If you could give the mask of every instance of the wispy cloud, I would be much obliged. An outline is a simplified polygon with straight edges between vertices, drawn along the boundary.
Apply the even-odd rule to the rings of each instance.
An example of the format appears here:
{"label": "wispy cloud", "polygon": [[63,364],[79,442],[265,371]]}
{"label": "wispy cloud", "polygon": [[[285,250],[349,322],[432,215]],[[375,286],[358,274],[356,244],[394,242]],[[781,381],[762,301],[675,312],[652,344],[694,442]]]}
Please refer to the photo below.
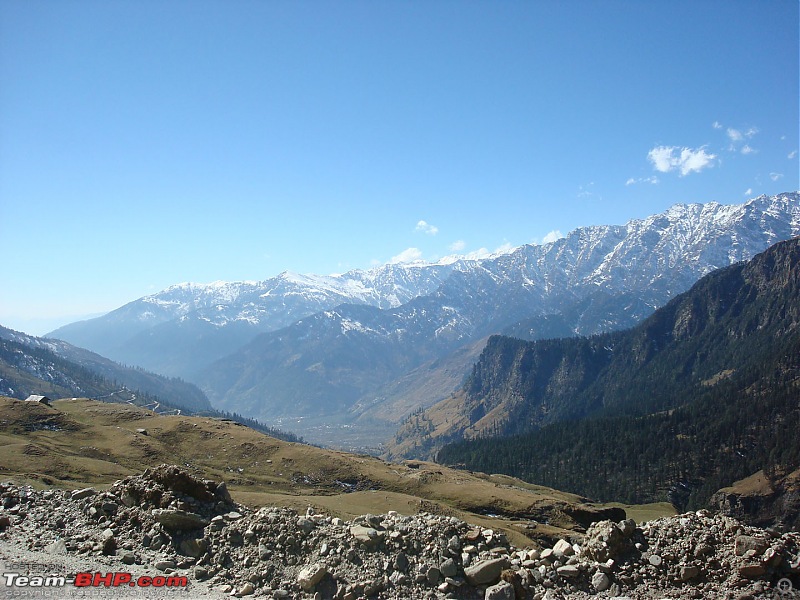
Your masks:
{"label": "wispy cloud", "polygon": [[450,251],[457,252],[463,251],[466,246],[466,243],[462,240],[458,240],[454,242],[449,246]]}
{"label": "wispy cloud", "polygon": [[508,253],[515,249],[515,246],[510,243],[506,241],[501,245],[495,249],[494,254],[503,254]]}
{"label": "wispy cloud", "polygon": [[415,228],[415,232],[420,232],[429,235],[436,235],[439,231],[438,227],[428,223],[423,220],[419,220]]}
{"label": "wispy cloud", "polygon": [[714,161],[718,156],[708,153],[705,146],[695,149],[685,147],[681,148],[674,146],[657,146],[649,151],[648,158],[656,170],[663,173],[678,171],[682,177],[693,172],[699,172],[714,165]]}
{"label": "wispy cloud", "polygon": [[738,130],[734,128],[728,128],[727,131],[728,138],[733,142],[737,142],[743,140],[743,134]]}
{"label": "wispy cloud", "polygon": [[597,200],[602,201],[603,199],[602,195],[596,191],[595,187],[595,182],[592,181],[584,185],[579,185],[578,190],[577,197],[578,199]]}
{"label": "wispy cloud", "polygon": [[644,178],[629,178],[624,185],[628,186],[640,183],[644,183],[657,184],[660,182],[659,177],[655,176]]}
{"label": "wispy cloud", "polygon": [[721,129],[723,128],[722,124],[718,121],[714,121],[711,126],[715,129]]}
{"label": "wispy cloud", "polygon": [[410,247],[397,255],[393,257],[389,260],[389,264],[410,263],[422,259],[422,251],[415,247]]}
{"label": "wispy cloud", "polygon": [[789,159],[793,159],[798,156],[798,152],[799,151],[795,150],[791,152],[787,155],[788,160]]}
{"label": "wispy cloud", "polygon": [[547,244],[558,240],[564,237],[563,233],[559,230],[552,230],[544,236],[542,240],[542,244]]}
{"label": "wispy cloud", "polygon": [[769,176],[771,180],[775,182],[779,180],[784,177],[784,174],[775,172],[771,172]]}
{"label": "wispy cloud", "polygon": [[744,193],[745,196],[750,196],[754,193],[753,192],[752,188],[748,188]]}
{"label": "wispy cloud", "polygon": [[[756,150],[746,142],[759,133],[759,129],[756,127],[749,127],[745,129],[740,129],[732,127],[728,127],[725,131],[730,143],[727,150],[733,152],[739,151],[745,155],[754,153]],[[744,142],[745,142],[741,149],[738,146]]]}

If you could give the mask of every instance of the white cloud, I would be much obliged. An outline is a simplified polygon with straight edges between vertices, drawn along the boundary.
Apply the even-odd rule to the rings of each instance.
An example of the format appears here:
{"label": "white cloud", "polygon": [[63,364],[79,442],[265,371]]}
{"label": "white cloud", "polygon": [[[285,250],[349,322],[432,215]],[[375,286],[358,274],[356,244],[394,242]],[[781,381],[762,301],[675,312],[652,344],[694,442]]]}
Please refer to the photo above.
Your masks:
{"label": "white cloud", "polygon": [[718,121],[714,121],[713,125],[711,126],[715,129],[720,129],[723,127],[721,123]]}
{"label": "white cloud", "polygon": [[748,188],[744,193],[745,196],[750,196],[754,193],[753,192],[752,188]]}
{"label": "white cloud", "polygon": [[741,149],[741,153],[746,155],[757,152],[757,151],[748,144],[745,144]]}
{"label": "white cloud", "polygon": [[587,199],[603,201],[602,195],[599,192],[595,191],[595,182],[592,181],[585,185],[579,185],[578,189],[577,198],[582,199]]}
{"label": "white cloud", "polygon": [[794,159],[798,154],[797,150],[793,150],[795,151],[790,152],[787,156],[788,159]]}
{"label": "white cloud", "polygon": [[559,239],[563,238],[564,236],[560,230],[552,230],[544,236],[542,240],[542,244],[546,244],[557,241]]}
{"label": "white cloud", "polygon": [[463,255],[465,259],[472,260],[478,260],[486,258],[490,256],[491,254],[487,248],[483,247],[479,249],[468,253]]}
{"label": "white cloud", "polygon": [[736,129],[732,128],[727,128],[727,134],[729,138],[732,142],[737,142],[742,140],[744,136],[743,136],[742,132]]}
{"label": "white cloud", "polygon": [[[735,128],[727,128],[726,133],[731,143],[728,149],[730,151],[736,151],[737,144],[745,140],[749,140],[760,132],[757,127],[750,127],[743,131]],[[742,150],[742,154],[749,154],[755,151],[748,145],[746,143]]]}
{"label": "white cloud", "polygon": [[435,235],[439,232],[438,227],[430,224],[423,220],[419,220],[415,228],[415,231],[424,233],[428,235]]}
{"label": "white cloud", "polygon": [[422,252],[419,248],[412,247],[405,250],[399,254],[393,257],[389,260],[389,264],[410,263],[422,259]]}
{"label": "white cloud", "polygon": [[463,251],[466,246],[466,243],[462,240],[458,240],[454,242],[449,246],[450,251],[457,252]]}
{"label": "white cloud", "polygon": [[633,185],[639,183],[643,183],[658,184],[660,181],[657,176],[653,176],[645,178],[629,178],[624,185],[628,186]]}
{"label": "white cloud", "polygon": [[778,181],[779,179],[783,178],[784,175],[782,173],[772,172],[769,175],[772,181]]}
{"label": "white cloud", "polygon": [[685,148],[679,148],[675,146],[659,146],[650,150],[648,154],[648,158],[656,170],[660,172],[666,173],[678,170],[682,177],[692,172],[699,172],[706,168],[713,167],[713,162],[717,157],[716,155],[707,153],[704,146],[696,149]]}

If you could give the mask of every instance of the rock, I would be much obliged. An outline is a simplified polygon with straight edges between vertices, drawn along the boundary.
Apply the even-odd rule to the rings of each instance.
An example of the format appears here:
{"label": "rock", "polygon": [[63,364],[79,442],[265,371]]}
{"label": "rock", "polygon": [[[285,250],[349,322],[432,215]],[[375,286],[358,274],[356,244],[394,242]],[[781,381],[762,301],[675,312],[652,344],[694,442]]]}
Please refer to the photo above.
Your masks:
{"label": "rock", "polygon": [[409,566],[409,560],[406,554],[401,551],[395,557],[393,565],[396,570],[404,573],[408,570]]}
{"label": "rock", "polygon": [[679,574],[679,581],[686,582],[691,580],[697,577],[700,573],[700,568],[695,565],[686,565],[681,567]]}
{"label": "rock", "polygon": [[303,533],[308,534],[313,530],[315,526],[315,522],[311,519],[304,517],[298,518],[297,525],[298,527]]}
{"label": "rock", "polygon": [[648,558],[648,562],[653,566],[658,567],[662,564],[663,560],[661,556],[657,554],[653,554]]}
{"label": "rock", "polygon": [[364,544],[368,547],[375,547],[381,542],[384,536],[384,532],[380,532],[373,528],[360,525],[355,525],[350,528],[351,535],[359,542]]}
{"label": "rock", "polygon": [[368,597],[374,596],[383,590],[383,581],[378,579],[368,582],[364,586],[364,595]]}
{"label": "rock", "polygon": [[79,500],[87,498],[96,494],[97,493],[95,489],[90,487],[91,488],[86,488],[78,490],[74,490],[71,494],[72,500]]}
{"label": "rock", "polygon": [[738,569],[738,573],[743,577],[750,579],[754,579],[760,577],[766,573],[766,568],[762,564],[756,563],[748,564],[741,565]]}
{"label": "rock", "polygon": [[570,579],[576,577],[581,573],[577,565],[565,565],[557,568],[556,571],[559,576]]}
{"label": "rock", "polygon": [[513,584],[503,581],[502,581],[492,586],[487,588],[484,597],[485,600],[515,600],[515,592]]}
{"label": "rock", "polygon": [[[663,518],[639,525],[619,520],[591,524],[581,547],[560,539],[543,551],[513,548],[501,532],[469,525],[456,518],[423,512],[412,515],[365,515],[348,522],[306,510],[303,515],[287,508],[265,507],[256,511],[219,499],[216,482],[197,480],[176,468],[156,468],[146,476],[128,477],[109,490],[75,503],[70,492],[37,491],[23,486],[0,483],[0,516],[15,522],[1,534],[4,543],[46,552],[56,549],[79,558],[95,558],[109,539],[118,545],[114,555],[101,559],[111,570],[130,571],[125,565],[141,564],[148,568],[191,575],[195,581],[207,580],[212,591],[241,596],[251,588],[253,597],[353,600],[379,597],[389,599],[491,598],[532,600],[601,597],[660,598],[736,598],[745,594],[757,599],[770,592],[776,581],[800,571],[800,535],[793,531],[758,529],[715,514],[700,512]],[[190,515],[181,527],[209,524],[204,531],[176,529],[178,517]]]}
{"label": "rock", "polygon": [[735,540],[735,554],[738,556],[744,556],[749,551],[753,551],[755,556],[760,556],[766,549],[769,545],[768,540],[752,536],[744,535],[738,535]]}
{"label": "rock", "polygon": [[312,591],[315,587],[323,578],[327,574],[327,570],[325,566],[320,564],[316,564],[305,567],[298,572],[297,579],[298,583],[303,590],[308,592]]}
{"label": "rock", "polygon": [[465,577],[470,584],[475,586],[492,584],[498,581],[502,570],[510,566],[507,558],[498,558],[492,559],[482,560],[469,567],[464,570]]}
{"label": "rock", "polygon": [[614,558],[625,551],[625,537],[621,529],[614,522],[606,520],[597,522],[591,525],[586,534],[582,548],[585,555],[590,558],[598,562],[604,562],[610,558]]}
{"label": "rock", "polygon": [[605,591],[609,589],[611,585],[611,580],[606,574],[601,571],[597,571],[592,577],[591,582],[593,587],[597,592],[601,592]]}
{"label": "rock", "polygon": [[161,571],[174,570],[177,566],[175,562],[171,560],[162,560],[157,562],[153,565],[157,570]]}
{"label": "rock", "polygon": [[198,514],[177,509],[154,509],[152,513],[156,520],[166,528],[173,531],[187,531],[205,527],[209,522]]}
{"label": "rock", "polygon": [[253,595],[255,591],[253,584],[247,581],[236,593],[236,597],[241,597],[246,596]]}
{"label": "rock", "polygon": [[629,538],[635,533],[636,529],[636,524],[635,520],[631,519],[627,519],[619,522],[618,526],[623,535],[624,538]]}
{"label": "rock", "polygon": [[47,547],[47,549],[51,554],[64,555],[68,553],[67,547],[65,541],[62,539],[58,539]]}
{"label": "rock", "polygon": [[445,577],[457,577],[459,569],[457,564],[454,560],[449,558],[442,563],[439,567],[441,574]]}
{"label": "rock", "polygon": [[561,539],[552,547],[553,552],[558,556],[570,556],[574,555],[574,550],[571,544],[565,540]]}
{"label": "rock", "polygon": [[203,555],[203,554],[207,548],[207,544],[204,539],[187,538],[180,543],[180,551],[184,556],[188,556],[198,558]]}
{"label": "rock", "polygon": [[442,574],[440,570],[436,567],[429,567],[426,573],[426,579],[429,585],[433,586],[438,584],[441,579]]}

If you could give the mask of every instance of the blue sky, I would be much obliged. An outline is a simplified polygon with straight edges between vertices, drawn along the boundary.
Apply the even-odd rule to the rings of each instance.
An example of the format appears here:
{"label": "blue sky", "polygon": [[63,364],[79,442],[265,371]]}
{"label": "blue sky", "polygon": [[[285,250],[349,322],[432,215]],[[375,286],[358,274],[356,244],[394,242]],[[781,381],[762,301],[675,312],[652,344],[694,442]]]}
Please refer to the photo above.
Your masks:
{"label": "blue sky", "polygon": [[107,311],[181,281],[262,280],[284,271],[333,273],[408,257],[434,260],[454,252],[466,254],[534,242],[584,225],[617,223],[659,212],[678,202],[740,203],[753,196],[798,189],[798,4],[796,0],[491,2],[465,1],[168,1],[0,0],[0,229],[6,254],[1,269],[0,324],[38,334],[83,315]]}

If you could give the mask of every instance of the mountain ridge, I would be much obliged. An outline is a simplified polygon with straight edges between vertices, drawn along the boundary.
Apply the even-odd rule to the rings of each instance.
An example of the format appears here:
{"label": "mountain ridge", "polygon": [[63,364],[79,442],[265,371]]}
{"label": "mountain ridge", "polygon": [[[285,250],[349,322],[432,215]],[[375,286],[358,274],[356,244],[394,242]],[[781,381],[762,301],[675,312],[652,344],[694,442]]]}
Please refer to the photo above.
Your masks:
{"label": "mountain ridge", "polygon": [[[609,494],[624,501],[663,499],[670,486],[673,501],[681,510],[680,485],[691,491],[693,506],[703,506],[714,492],[761,469],[775,474],[795,471],[800,463],[796,441],[800,428],[797,392],[800,379],[800,241],[800,237],[776,244],[750,260],[713,272],[632,329],[589,337],[529,342],[496,336],[491,339],[460,395],[407,422],[404,447],[417,446],[416,454],[433,451],[438,443],[466,437],[475,440],[445,446],[437,456],[446,463],[462,462],[469,468],[502,472],[549,485],[558,479],[560,488],[601,498]],[[614,471],[612,459],[636,470],[636,485]],[[786,517],[795,522],[796,512]]]}
{"label": "mountain ridge", "polygon": [[[278,331],[263,334],[237,352],[212,365],[198,382],[214,403],[259,415],[260,419],[342,413],[342,408],[367,405],[377,407],[383,402],[375,397],[386,385],[427,361],[439,359],[480,338],[498,332],[526,318],[544,318],[580,306],[567,325],[573,334],[594,333],[633,325],[704,274],[765,249],[771,241],[800,232],[800,202],[796,193],[778,197],[756,199],[744,205],[690,205],[673,209],[669,216],[656,216],[624,226],[599,226],[580,229],[546,246],[525,246],[469,269],[452,273],[434,292],[392,309],[346,305],[314,315]],[[238,373],[246,374],[234,381],[221,379]],[[433,404],[432,399],[420,398],[419,405]],[[306,405],[298,404],[298,394]]]}
{"label": "mountain ridge", "polygon": [[[433,265],[386,265],[370,272],[373,279],[384,276],[382,292],[406,289],[405,297],[368,304],[362,297],[329,295],[329,278],[286,274],[268,291],[252,292],[247,303],[213,303],[234,297],[229,286],[216,284],[223,296],[206,298],[207,306],[146,328],[136,311],[144,306],[161,319],[170,307],[189,305],[177,296],[191,292],[191,285],[175,288],[176,298],[133,302],[100,319],[54,331],[66,338],[99,337],[90,331],[103,325],[102,344],[112,344],[146,360],[146,368],[195,380],[217,406],[271,421],[285,417],[334,416],[345,421],[397,413],[389,404],[429,406],[442,398],[419,396],[422,385],[404,385],[407,392],[395,391],[391,383],[456,351],[464,354],[463,373],[468,374],[469,360],[462,349],[482,338],[517,327],[535,338],[557,325],[558,334],[584,335],[631,326],[712,270],[750,257],[776,241],[800,234],[800,197],[796,192],[759,197],[742,204],[679,204],[658,215],[614,225],[583,227],[545,245],[527,245],[488,259]],[[283,321],[253,323],[266,309],[256,303],[265,298]]]}
{"label": "mountain ridge", "polygon": [[193,384],[118,364],[93,352],[77,347],[60,340],[32,336],[0,326],[0,346],[2,350],[0,384],[0,394],[20,398],[32,393],[61,396],[109,395],[122,392],[123,397],[135,396],[137,391],[171,407],[197,412],[211,410],[211,405],[203,392]]}

